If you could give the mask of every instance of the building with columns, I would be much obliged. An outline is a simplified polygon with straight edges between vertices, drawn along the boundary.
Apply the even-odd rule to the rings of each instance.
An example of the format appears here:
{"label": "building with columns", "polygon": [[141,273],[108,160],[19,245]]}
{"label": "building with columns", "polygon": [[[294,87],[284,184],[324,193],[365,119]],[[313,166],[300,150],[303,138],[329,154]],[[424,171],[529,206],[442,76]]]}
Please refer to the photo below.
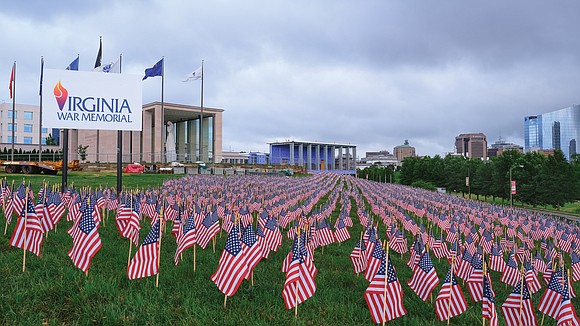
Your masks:
{"label": "building with columns", "polygon": [[[153,102],[143,106],[142,131],[123,131],[122,144],[123,162],[167,162],[165,155],[165,149],[167,122],[173,122],[176,157],[176,161],[186,163],[199,161],[208,162],[222,162],[222,109],[203,107],[203,116],[201,107],[180,104]],[[69,130],[69,159],[77,159],[78,156],[76,150],[79,145],[87,146],[87,162],[116,162],[117,156],[117,131],[105,130]]]}
{"label": "building with columns", "polygon": [[270,164],[280,164],[292,166],[295,165],[304,166],[309,173],[313,173],[330,170],[336,172],[346,174],[356,174],[356,146],[348,144],[294,141],[287,141],[285,142],[277,142],[269,143],[270,149]]}

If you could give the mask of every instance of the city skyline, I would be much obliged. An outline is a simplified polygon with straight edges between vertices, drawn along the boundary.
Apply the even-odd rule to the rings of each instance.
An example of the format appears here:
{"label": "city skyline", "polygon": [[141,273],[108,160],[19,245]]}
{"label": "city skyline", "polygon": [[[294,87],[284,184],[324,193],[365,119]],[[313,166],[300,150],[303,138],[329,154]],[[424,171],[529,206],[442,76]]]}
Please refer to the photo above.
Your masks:
{"label": "city skyline", "polygon": [[[359,153],[395,147],[407,139],[419,155],[443,155],[454,150],[454,136],[463,133],[484,133],[490,143],[500,138],[519,145],[524,143],[523,117],[553,111],[580,103],[580,93],[576,80],[580,73],[580,44],[574,41],[580,25],[574,14],[580,10],[580,3],[568,2],[557,6],[539,1],[467,3],[459,1],[410,3],[403,1],[369,1],[363,5],[346,1],[332,4],[282,1],[276,3],[252,1],[241,4],[231,1],[204,3],[169,1],[118,2],[106,0],[95,3],[56,1],[48,3],[39,0],[25,3],[8,2],[0,13],[4,48],[0,55],[0,78],[5,84],[0,90],[0,102],[10,103],[7,86],[12,65],[16,61],[16,101],[20,104],[37,104],[40,72],[40,56],[44,57],[46,69],[63,69],[79,56],[79,70],[93,70],[101,35],[103,42],[102,63],[114,63],[122,53],[122,72],[141,75],[163,57],[165,62],[165,101],[187,105],[200,105],[200,81],[181,82],[204,62],[204,106],[225,109],[223,121],[223,149],[268,152],[268,142],[294,140],[355,144]],[[143,103],[160,101],[161,78],[149,78],[143,82]]]}

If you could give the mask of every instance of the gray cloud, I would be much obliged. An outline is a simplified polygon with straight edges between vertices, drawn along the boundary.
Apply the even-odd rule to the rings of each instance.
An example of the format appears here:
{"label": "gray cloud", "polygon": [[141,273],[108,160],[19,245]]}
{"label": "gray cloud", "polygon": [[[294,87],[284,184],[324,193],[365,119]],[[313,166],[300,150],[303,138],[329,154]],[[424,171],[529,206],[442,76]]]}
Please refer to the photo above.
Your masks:
{"label": "gray cloud", "polygon": [[[164,56],[166,61],[165,99],[170,102],[198,105],[200,101],[199,82],[181,83],[182,77],[198,67],[205,60],[205,105],[225,109],[223,148],[237,150],[267,150],[269,141],[292,139],[357,144],[359,157],[367,151],[392,148],[408,139],[420,155],[442,154],[453,150],[454,137],[461,132],[485,132],[490,143],[501,136],[509,141],[523,143],[523,116],[550,111],[578,103],[578,77],[580,73],[580,45],[576,40],[580,22],[576,17],[580,4],[570,1],[551,3],[532,1],[466,3],[462,1],[413,2],[403,1],[335,1],[331,3],[302,1],[222,1],[205,2],[175,1],[100,1],[96,3],[53,1],[34,1],[25,5],[15,2],[7,3],[0,15],[3,49],[0,53],[0,75],[3,71],[7,82],[12,61],[18,61],[17,98],[21,103],[37,104],[40,55],[44,56],[47,68],[64,68],[79,54],[82,70],[91,70],[97,52],[99,35],[103,37],[103,61],[114,61],[123,53],[123,72],[139,74]],[[144,102],[160,100],[160,79],[152,78],[144,82]],[[0,100],[8,100],[8,92],[5,88],[0,94]]]}

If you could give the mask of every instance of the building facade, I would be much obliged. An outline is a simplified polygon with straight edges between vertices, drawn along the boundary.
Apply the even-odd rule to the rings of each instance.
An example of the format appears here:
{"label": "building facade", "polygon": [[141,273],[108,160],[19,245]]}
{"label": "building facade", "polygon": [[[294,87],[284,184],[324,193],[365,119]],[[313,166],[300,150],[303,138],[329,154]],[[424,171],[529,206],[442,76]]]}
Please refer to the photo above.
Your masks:
{"label": "building facade", "polygon": [[554,111],[538,115],[524,117],[524,148],[525,152],[543,150],[561,150],[569,161],[571,156],[578,153],[577,148],[577,143],[580,138],[580,105],[574,105],[569,107]]}
{"label": "building facade", "polygon": [[505,151],[514,150],[519,151],[517,152],[523,153],[523,147],[520,145],[515,144],[506,142],[501,137],[495,142],[494,142],[488,150],[488,157],[496,157],[502,155]]}
{"label": "building facade", "polygon": [[395,155],[391,154],[386,150],[375,152],[366,152],[365,157],[360,159],[360,164],[358,164],[358,168],[362,168],[376,164],[383,166],[390,166],[397,167],[400,163]]}
{"label": "building facade", "polygon": [[474,159],[478,159],[487,160],[487,142],[485,134],[481,133],[469,133],[465,134],[461,134],[455,138],[455,147],[456,153],[469,158]]}
{"label": "building facade", "polygon": [[[142,117],[142,131],[122,131],[122,162],[167,162],[165,151],[167,135],[167,122],[171,121],[174,127],[175,161],[182,162],[221,162],[222,157],[222,115],[223,109],[211,108],[203,108],[203,116],[201,107],[178,104],[154,102],[143,106]],[[14,131],[15,145],[29,147],[34,144],[38,145],[39,137],[44,145],[48,136],[52,135],[56,142],[61,148],[62,130],[41,127],[40,111],[39,106],[16,104],[14,128],[12,121],[12,103],[2,103],[0,107],[0,144],[10,148],[12,140],[12,127]],[[90,162],[117,162],[117,140],[118,132],[114,130],[96,130],[70,129],[68,133],[69,160],[79,159],[77,149],[79,145],[88,146],[86,151],[87,155],[86,160]]]}
{"label": "building facade", "polygon": [[11,147],[12,141],[12,132],[14,129],[14,140],[15,145],[38,145],[40,140],[40,144],[46,144],[46,138],[53,133],[51,129],[40,126],[40,111],[39,106],[35,105],[16,104],[14,110],[14,125],[12,124],[13,112],[13,108],[11,103],[2,103],[0,106],[0,142],[3,147]]}
{"label": "building facade", "polygon": [[356,146],[347,144],[295,141],[287,141],[285,142],[277,142],[269,143],[270,149],[270,164],[295,165],[304,166],[308,172],[313,173],[322,171],[331,170],[339,173],[352,174],[356,174]]}
{"label": "building facade", "polygon": [[400,165],[404,159],[408,157],[414,157],[416,156],[415,147],[409,145],[409,141],[405,140],[403,145],[395,146],[393,150],[393,153],[396,157],[399,163]]}

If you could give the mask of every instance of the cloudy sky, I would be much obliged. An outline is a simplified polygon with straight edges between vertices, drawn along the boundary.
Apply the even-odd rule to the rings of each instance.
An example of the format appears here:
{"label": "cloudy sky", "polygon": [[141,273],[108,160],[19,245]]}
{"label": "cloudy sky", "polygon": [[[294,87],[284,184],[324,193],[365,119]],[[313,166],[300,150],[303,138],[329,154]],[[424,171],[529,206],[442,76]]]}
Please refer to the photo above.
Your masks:
{"label": "cloudy sky", "polygon": [[[103,39],[103,62],[112,62],[123,54],[123,73],[140,74],[165,56],[165,100],[169,102],[200,105],[200,81],[181,82],[184,76],[199,67],[204,59],[204,106],[223,108],[223,149],[238,151],[268,151],[267,142],[289,139],[357,144],[359,158],[365,152],[393,148],[408,139],[420,155],[442,155],[453,150],[455,135],[467,132],[484,132],[490,144],[500,138],[523,145],[523,116],[547,112],[580,103],[580,3],[576,1],[407,1],[301,1],[193,1],[151,0],[119,1],[108,0],[92,1],[6,1],[0,14],[1,43],[0,56],[0,80],[4,74],[5,86],[0,89],[0,101],[9,102],[8,81],[12,63],[17,60],[17,103],[37,104],[40,58],[44,55],[46,68],[63,69],[79,54],[81,71],[93,69],[101,35]],[[160,100],[160,78],[150,78],[143,82],[143,103]]]}

